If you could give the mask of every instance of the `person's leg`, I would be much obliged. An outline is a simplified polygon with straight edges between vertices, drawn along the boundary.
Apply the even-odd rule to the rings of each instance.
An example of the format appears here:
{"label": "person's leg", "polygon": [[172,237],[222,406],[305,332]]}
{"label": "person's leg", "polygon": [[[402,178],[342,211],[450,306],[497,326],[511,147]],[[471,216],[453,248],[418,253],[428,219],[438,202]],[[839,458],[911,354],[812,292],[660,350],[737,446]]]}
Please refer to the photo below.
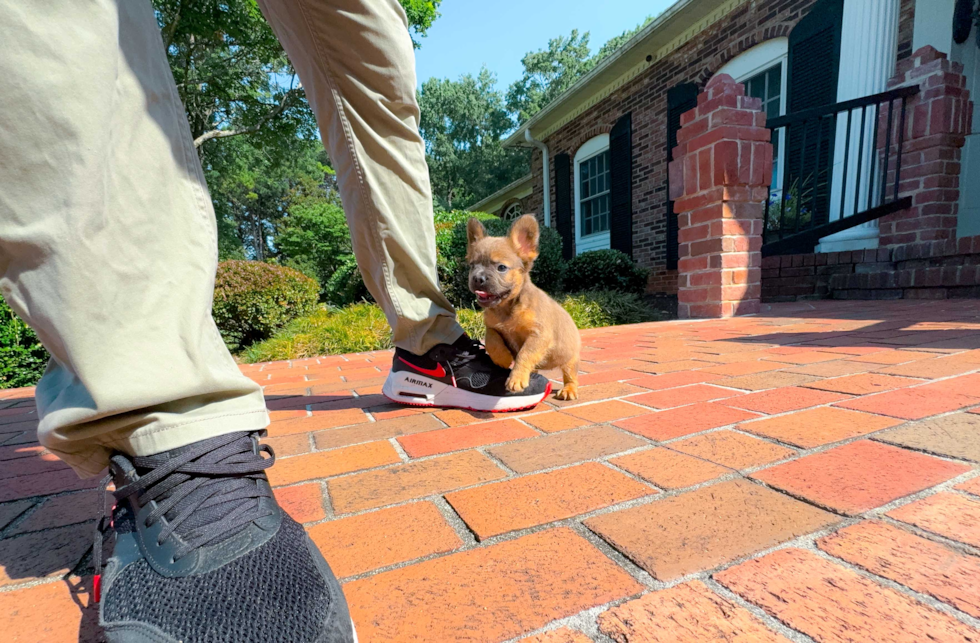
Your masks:
{"label": "person's leg", "polygon": [[392,371],[382,391],[397,402],[425,406],[452,406],[488,410],[515,410],[539,403],[550,388],[547,381],[538,375],[527,390],[514,395],[503,388],[509,371],[495,366],[479,344],[466,337],[438,284],[432,202],[424,145],[418,130],[419,119],[414,55],[405,12],[396,0],[258,0],[263,11],[297,71],[335,169],[359,267],[367,287],[385,313],[392,328],[396,352]]}
{"label": "person's leg", "polygon": [[67,1],[3,3],[0,12],[0,208],[0,291],[14,310],[33,327],[54,357],[37,388],[41,443],[84,475],[95,475],[107,465],[112,450],[145,456],[227,432],[265,428],[269,421],[260,387],[242,376],[219,336],[210,314],[217,257],[216,224],[201,169],[148,2]]}
{"label": "person's leg", "polygon": [[451,344],[463,334],[451,305],[439,289],[431,192],[423,142],[419,134],[414,56],[404,11],[396,0],[260,0],[259,4],[297,70],[334,167],[351,232],[353,247],[366,287],[382,308],[392,329],[394,345],[420,356],[438,344]]}
{"label": "person's leg", "polygon": [[40,441],[82,474],[94,474],[109,465],[116,501],[109,527],[116,535],[113,554],[102,573],[100,545],[92,548],[101,621],[108,643],[232,640],[243,643],[350,643],[355,638],[340,586],[304,530],[277,506],[264,472],[275,461],[269,448],[258,445],[258,433],[269,421],[260,389],[240,374],[209,316],[217,254],[215,222],[197,157],[169,69],[149,0],[49,0],[0,3],[0,288],[11,305],[37,332],[54,357],[36,392],[41,419]]}

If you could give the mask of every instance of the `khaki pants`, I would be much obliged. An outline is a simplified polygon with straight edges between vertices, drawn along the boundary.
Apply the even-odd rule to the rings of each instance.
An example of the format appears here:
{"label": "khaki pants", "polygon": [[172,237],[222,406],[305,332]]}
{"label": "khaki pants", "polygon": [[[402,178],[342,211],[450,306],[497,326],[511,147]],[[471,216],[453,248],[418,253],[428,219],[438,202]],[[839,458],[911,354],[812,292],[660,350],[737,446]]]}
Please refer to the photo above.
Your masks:
{"label": "khaki pants", "polygon": [[[47,0],[0,3],[0,290],[12,308],[34,328],[54,357],[37,388],[40,442],[83,475],[94,475],[104,468],[113,449],[141,456],[229,432],[261,429],[269,423],[260,387],[242,376],[222,342],[210,315],[217,256],[215,220],[204,179],[148,0]],[[441,342],[453,342],[462,332],[437,284],[430,189],[418,124],[413,55],[404,14],[395,0],[263,0],[262,7],[299,72],[337,174],[358,261],[368,287],[386,313],[398,345],[418,354]]]}

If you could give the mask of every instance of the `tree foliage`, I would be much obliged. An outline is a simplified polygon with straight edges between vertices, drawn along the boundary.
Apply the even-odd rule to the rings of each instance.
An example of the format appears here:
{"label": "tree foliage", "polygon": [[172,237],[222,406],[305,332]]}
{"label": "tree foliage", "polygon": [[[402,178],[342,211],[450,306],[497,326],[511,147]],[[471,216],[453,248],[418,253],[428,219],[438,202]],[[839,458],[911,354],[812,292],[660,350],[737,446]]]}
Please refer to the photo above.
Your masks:
{"label": "tree foliage", "polygon": [[[247,134],[261,136],[267,146],[289,137],[314,138],[316,123],[294,70],[276,37],[262,15],[256,0],[152,0],[173,76],[185,108],[196,146],[201,146],[208,141]],[[407,14],[415,47],[439,15],[437,9],[442,0],[400,0]]]}
{"label": "tree foliage", "polygon": [[594,65],[589,46],[589,32],[581,33],[573,29],[569,36],[560,36],[550,40],[546,49],[529,52],[521,59],[524,70],[522,77],[513,83],[508,90],[506,99],[508,108],[516,117],[518,123],[523,123],[572,85],[580,76],[588,72]]}
{"label": "tree foliage", "polygon": [[527,173],[527,157],[525,151],[503,149],[500,138],[514,126],[500,92],[495,89],[496,81],[494,74],[483,68],[476,77],[466,74],[457,81],[433,78],[424,82],[418,96],[421,112],[420,131],[425,141],[430,175],[436,204],[446,209],[464,208]]}
{"label": "tree foliage", "polygon": [[561,36],[549,40],[547,48],[527,53],[522,60],[524,71],[522,76],[509,87],[506,96],[507,109],[512,113],[518,124],[525,122],[566,90],[582,76],[592,70],[598,63],[625,43],[654,19],[650,15],[642,23],[605,42],[593,56],[589,46],[590,32],[579,33],[576,29],[567,36]]}
{"label": "tree foliage", "polygon": [[[322,147],[318,141],[293,137],[279,142],[276,146],[259,144],[251,137],[238,137],[222,142],[204,155],[204,169],[219,225],[219,254],[222,259],[239,258],[266,260],[279,253],[276,238],[283,220],[297,195],[311,194],[324,199],[331,199],[333,175]],[[332,198],[339,203],[334,193]]]}

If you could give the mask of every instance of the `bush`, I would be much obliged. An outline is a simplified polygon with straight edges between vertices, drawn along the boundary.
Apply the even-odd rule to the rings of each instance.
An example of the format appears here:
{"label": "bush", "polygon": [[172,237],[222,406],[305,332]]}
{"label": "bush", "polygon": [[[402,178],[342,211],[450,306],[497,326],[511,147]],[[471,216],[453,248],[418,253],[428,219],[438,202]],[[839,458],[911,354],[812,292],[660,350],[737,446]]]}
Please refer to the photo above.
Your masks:
{"label": "bush", "polygon": [[318,302],[319,284],[314,280],[293,269],[255,261],[230,260],[220,263],[217,272],[213,309],[213,317],[229,348],[236,349],[270,337],[294,318],[312,313]]}
{"label": "bush", "polygon": [[[239,356],[240,360],[247,363],[306,358],[330,354],[338,354],[386,349],[391,348],[391,333],[383,314],[376,304],[360,303],[341,309],[325,309],[295,320],[273,338],[251,346]],[[559,302],[570,313],[579,329],[661,320],[667,317],[647,307],[638,295],[605,291],[579,293],[560,297]],[[485,332],[482,313],[471,308],[460,308],[457,312],[457,320],[472,338],[483,339]]]}
{"label": "bush", "polygon": [[32,329],[18,317],[2,298],[0,298],[0,389],[34,386],[43,374],[50,356]]}
{"label": "bush", "polygon": [[391,347],[391,332],[386,319],[380,308],[376,304],[360,303],[341,309],[325,308],[293,321],[283,330],[270,339],[251,346],[239,356],[242,361],[248,363],[304,358],[330,354],[339,354],[386,349]]}
{"label": "bush", "polygon": [[[511,223],[494,216],[481,213],[464,213],[468,216],[459,218],[452,228],[437,232],[437,248],[439,252],[439,265],[440,279],[443,290],[452,303],[458,307],[472,307],[475,303],[475,299],[468,287],[468,272],[465,258],[467,243],[466,223],[471,215],[482,221],[489,236],[504,236],[507,232]],[[561,291],[563,274],[565,273],[565,263],[562,257],[562,243],[560,235],[553,228],[542,228],[539,243],[539,256],[535,263],[531,273],[532,282],[550,294],[555,294]]]}
{"label": "bush", "polygon": [[337,268],[324,285],[324,296],[327,302],[334,306],[343,306],[363,301],[374,301],[364,283],[354,255],[347,255],[341,259]]}
{"label": "bush", "polygon": [[610,290],[641,295],[645,292],[650,270],[638,266],[628,255],[616,250],[606,249],[582,253],[568,262],[565,274],[565,289],[570,292],[590,290]]}

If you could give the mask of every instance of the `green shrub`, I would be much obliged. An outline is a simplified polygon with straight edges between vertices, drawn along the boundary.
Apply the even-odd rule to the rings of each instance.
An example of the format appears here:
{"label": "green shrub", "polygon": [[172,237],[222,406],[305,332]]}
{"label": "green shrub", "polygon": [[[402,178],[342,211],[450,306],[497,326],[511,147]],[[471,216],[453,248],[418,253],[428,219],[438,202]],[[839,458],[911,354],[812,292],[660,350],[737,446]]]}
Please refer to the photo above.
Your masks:
{"label": "green shrub", "polygon": [[337,268],[324,285],[324,297],[329,304],[339,307],[363,301],[374,301],[364,283],[354,255],[347,255],[341,259]]}
{"label": "green shrub", "polygon": [[[468,287],[468,271],[465,258],[467,243],[466,223],[471,215],[482,221],[489,235],[494,236],[504,236],[507,232],[511,223],[494,216],[481,213],[467,213],[467,217],[461,217],[452,228],[437,233],[437,248],[439,252],[439,269],[442,288],[447,297],[458,307],[469,307],[475,305],[475,299]],[[556,294],[562,290],[562,279],[565,272],[565,263],[562,257],[562,243],[560,235],[553,228],[542,228],[539,243],[539,256],[535,263],[531,273],[532,282],[550,294]]]}
{"label": "green shrub", "polygon": [[650,270],[638,266],[628,255],[616,250],[606,249],[582,253],[568,262],[565,274],[565,289],[569,292],[592,290],[610,290],[641,295],[645,292]]}
{"label": "green shrub", "polygon": [[325,308],[295,320],[272,338],[251,346],[239,356],[242,361],[248,363],[304,358],[330,354],[340,354],[385,349],[391,347],[391,332],[386,319],[380,308],[376,304],[360,303],[341,309]]}
{"label": "green shrub", "polygon": [[[248,363],[304,358],[330,354],[341,354],[391,348],[391,333],[383,314],[376,304],[360,303],[340,309],[327,308],[293,321],[287,327],[270,339],[253,345],[238,356],[241,361]],[[638,295],[604,291],[600,292],[586,292],[563,296],[559,300],[580,329],[660,320],[667,316],[648,308]],[[471,308],[459,308],[456,313],[459,323],[471,337],[482,340],[485,335],[482,313]]]}
{"label": "green shrub", "polygon": [[219,263],[214,294],[213,317],[227,344],[233,349],[246,346],[269,337],[296,317],[311,313],[317,305],[320,286],[316,281],[291,268],[253,261],[232,260]]}
{"label": "green shrub", "polygon": [[42,375],[50,356],[32,329],[18,317],[2,298],[0,298],[0,389],[15,388],[35,385]]}

